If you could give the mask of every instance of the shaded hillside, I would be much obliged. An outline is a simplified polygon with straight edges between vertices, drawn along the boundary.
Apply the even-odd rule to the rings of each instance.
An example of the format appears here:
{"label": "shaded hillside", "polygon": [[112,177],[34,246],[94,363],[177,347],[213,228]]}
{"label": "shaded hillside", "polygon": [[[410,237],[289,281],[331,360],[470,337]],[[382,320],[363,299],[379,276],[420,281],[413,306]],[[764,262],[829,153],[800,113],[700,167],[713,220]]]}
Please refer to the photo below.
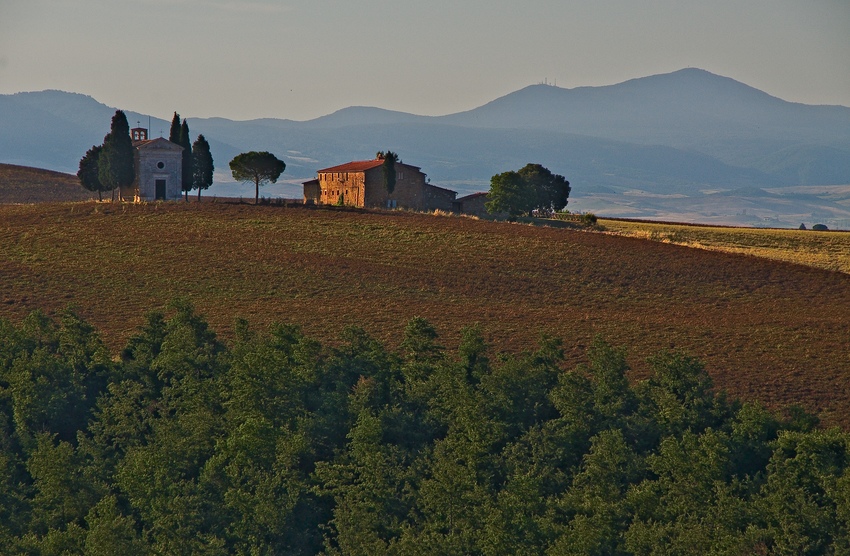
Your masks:
{"label": "shaded hillside", "polygon": [[[442,184],[473,183],[476,190],[486,186],[493,174],[536,161],[573,180],[575,190],[612,187],[619,193],[633,187],[652,193],[702,189],[850,183],[850,108],[835,106],[810,106],[787,102],[739,82],[695,68],[632,80],[612,86],[564,89],[546,85],[531,86],[466,112],[438,117],[420,116],[367,107],[352,107],[306,122],[266,118],[241,123],[219,118],[188,118],[192,134],[203,133],[211,144],[221,180],[229,181],[225,163],[244,150],[271,150],[286,161],[288,179],[311,178],[317,169],[349,160],[371,157],[377,150],[391,148]],[[103,140],[113,110],[86,96],[54,91],[0,95],[0,152],[5,162],[72,172],[85,150]],[[150,124],[152,137],[168,130],[169,122],[153,118]],[[128,112],[129,122],[147,126],[148,117]]]}
{"label": "shaded hillside", "polygon": [[850,424],[845,409],[850,401],[850,351],[846,339],[846,316],[850,311],[850,276],[790,264],[600,234],[420,214],[298,209],[208,202],[114,206],[92,204],[0,206],[0,315],[17,320],[39,307],[53,313],[72,303],[119,348],[144,320],[145,313],[181,295],[194,303],[215,329],[230,337],[235,317],[244,317],[260,328],[274,321],[298,324],[324,342],[333,340],[348,325],[359,325],[383,341],[400,338],[407,320],[420,315],[434,323],[448,347],[457,346],[461,327],[479,322],[486,340],[514,351],[525,349],[545,333],[566,339],[568,366],[581,361],[594,336],[601,335],[617,345],[628,346],[637,377],[646,373],[645,358],[661,349],[684,349],[703,360],[719,386],[745,399],[759,399],[771,405],[800,402],[830,423]]}
{"label": "shaded hillside", "polygon": [[96,198],[96,194],[85,190],[81,185],[77,176],[48,170],[5,164],[0,163],[0,203],[38,203],[56,201],[77,201],[90,200]]}

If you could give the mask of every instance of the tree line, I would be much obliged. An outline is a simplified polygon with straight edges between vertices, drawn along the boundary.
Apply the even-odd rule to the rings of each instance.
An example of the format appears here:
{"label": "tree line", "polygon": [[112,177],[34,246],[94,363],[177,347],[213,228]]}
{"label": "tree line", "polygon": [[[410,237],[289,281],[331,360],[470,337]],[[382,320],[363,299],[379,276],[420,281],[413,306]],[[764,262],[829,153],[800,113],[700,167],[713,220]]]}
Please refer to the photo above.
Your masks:
{"label": "tree line", "polygon": [[[120,193],[122,188],[131,186],[135,182],[136,172],[133,146],[128,122],[125,113],[121,110],[117,110],[112,119],[109,133],[105,136],[102,144],[92,146],[80,160],[77,175],[83,187],[90,191],[98,193],[98,198],[102,201],[102,192],[111,191],[114,199],[116,189]],[[209,188],[213,182],[214,164],[209,144],[202,134],[197,137],[194,143],[190,143],[190,139],[188,123],[175,112],[171,124],[169,140],[183,147],[181,185],[188,202],[188,192],[194,189],[198,189],[198,202],[201,197],[201,191]]]}
{"label": "tree line", "polygon": [[465,328],[457,350],[444,349],[433,326],[419,317],[410,321],[396,348],[389,349],[358,328],[347,329],[334,345],[324,345],[289,324],[258,331],[237,320],[233,340],[225,345],[186,301],[176,301],[165,312],[152,312],[115,358],[106,349],[97,330],[70,309],[51,319],[36,311],[18,324],[0,319],[0,546],[9,554],[482,554],[654,555],[659,554],[836,554],[850,550],[850,434],[818,428],[817,419],[794,406],[776,414],[755,403],[734,401],[715,389],[700,361],[679,352],[662,352],[650,360],[652,372],[645,380],[630,381],[626,352],[597,339],[587,352],[587,364],[565,370],[562,342],[544,336],[536,347],[520,354],[500,354],[486,343],[478,327]]}

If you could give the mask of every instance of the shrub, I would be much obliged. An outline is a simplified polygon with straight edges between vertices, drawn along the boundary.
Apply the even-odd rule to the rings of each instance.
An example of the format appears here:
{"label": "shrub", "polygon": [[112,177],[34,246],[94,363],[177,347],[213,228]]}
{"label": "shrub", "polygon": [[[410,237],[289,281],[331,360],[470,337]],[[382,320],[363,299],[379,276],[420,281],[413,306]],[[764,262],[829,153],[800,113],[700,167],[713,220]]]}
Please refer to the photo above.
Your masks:
{"label": "shrub", "polygon": [[580,218],[580,222],[584,225],[590,227],[597,225],[597,216],[592,213],[583,213]]}

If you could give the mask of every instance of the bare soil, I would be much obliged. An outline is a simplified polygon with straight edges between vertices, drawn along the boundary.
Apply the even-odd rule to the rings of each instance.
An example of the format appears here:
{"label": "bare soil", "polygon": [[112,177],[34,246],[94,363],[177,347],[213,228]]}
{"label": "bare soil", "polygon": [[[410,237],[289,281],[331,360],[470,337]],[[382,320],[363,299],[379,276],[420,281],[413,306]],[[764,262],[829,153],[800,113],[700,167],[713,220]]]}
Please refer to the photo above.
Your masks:
{"label": "bare soil", "polygon": [[17,322],[34,309],[55,313],[70,305],[96,326],[116,354],[152,309],[162,309],[178,295],[189,299],[226,341],[236,318],[243,317],[259,330],[274,322],[295,323],[324,343],[334,343],[345,326],[361,326],[394,349],[409,318],[422,315],[436,325],[446,347],[456,346],[462,327],[478,323],[495,350],[518,351],[532,348],[542,333],[563,338],[569,369],[584,360],[586,348],[596,335],[628,348],[635,378],[647,373],[646,358],[662,349],[684,350],[702,359],[717,385],[732,395],[776,407],[798,403],[820,415],[826,424],[850,425],[850,349],[847,326],[850,309],[850,275],[777,261],[591,232],[400,212],[294,208],[196,201],[152,204],[58,203],[0,206],[0,316]]}

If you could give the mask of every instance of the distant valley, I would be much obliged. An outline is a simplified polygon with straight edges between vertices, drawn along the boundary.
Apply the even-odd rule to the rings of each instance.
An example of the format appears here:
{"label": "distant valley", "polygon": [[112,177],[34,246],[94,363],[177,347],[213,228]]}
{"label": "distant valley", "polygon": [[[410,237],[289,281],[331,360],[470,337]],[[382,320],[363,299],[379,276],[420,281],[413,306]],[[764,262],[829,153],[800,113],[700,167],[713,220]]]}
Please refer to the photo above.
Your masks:
{"label": "distant valley", "polygon": [[[244,150],[270,150],[287,162],[281,184],[264,189],[264,196],[300,196],[300,182],[313,177],[318,168],[373,156],[376,151],[389,148],[399,153],[404,162],[422,167],[433,183],[452,188],[461,194],[488,189],[490,175],[537,162],[570,179],[574,188],[568,209],[595,212],[601,215],[714,223],[785,227],[822,222],[833,228],[850,228],[850,107],[792,104],[733,80],[694,68],[638,79],[611,86],[565,89],[547,85],[532,85],[469,111],[442,116],[419,116],[374,108],[352,107],[309,121],[266,119],[238,122],[220,118],[194,118],[174,107],[188,118],[192,136],[202,133],[209,139],[217,168],[216,182],[209,195],[231,195],[240,191],[227,172],[227,161]],[[84,95],[55,91],[0,95],[0,162],[74,173],[82,153],[103,139],[115,109]],[[168,132],[169,122],[126,110],[131,125],[150,126],[152,136]]]}

